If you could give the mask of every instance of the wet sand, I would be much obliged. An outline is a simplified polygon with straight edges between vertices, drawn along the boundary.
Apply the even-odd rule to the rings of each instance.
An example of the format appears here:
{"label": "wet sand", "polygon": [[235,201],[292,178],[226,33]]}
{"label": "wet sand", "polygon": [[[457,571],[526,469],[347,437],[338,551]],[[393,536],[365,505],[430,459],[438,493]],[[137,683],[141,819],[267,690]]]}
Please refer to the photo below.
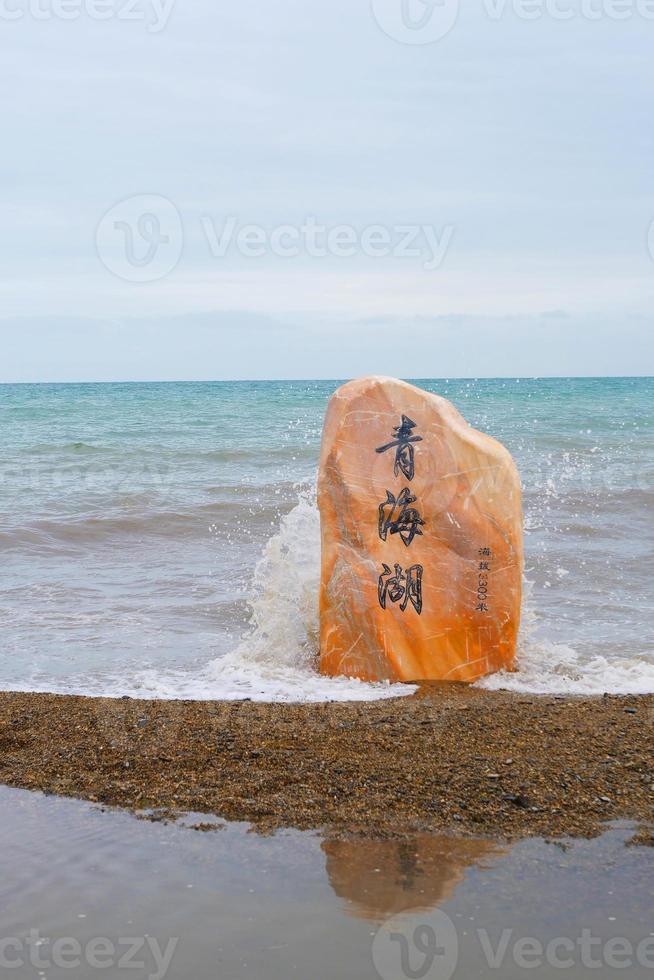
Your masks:
{"label": "wet sand", "polygon": [[523,836],[598,835],[606,821],[622,818],[640,822],[640,841],[651,843],[654,812],[654,696],[609,696],[585,699],[531,696],[434,684],[410,698],[372,702],[292,705],[246,702],[201,702],[117,700],[26,693],[0,693],[0,783],[166,815],[171,812],[193,811],[251,823],[265,831],[279,828],[324,829],[333,835],[361,834],[390,838],[445,831],[509,839]]}
{"label": "wet sand", "polygon": [[[447,978],[497,977],[512,980],[531,976],[549,978],[564,975],[571,978],[616,976],[639,980],[652,976],[651,890],[654,850],[624,846],[634,829],[616,826],[592,841],[562,841],[555,846],[535,837],[506,846],[493,841],[424,834],[399,839],[333,839],[329,835],[291,830],[265,836],[249,833],[246,824],[221,824],[214,833],[197,834],[180,823],[151,825],[122,812],[82,802],[0,787],[4,847],[0,851],[0,935],[7,976],[25,980],[45,974],[51,980],[133,977],[154,980],[289,980],[346,980],[401,980],[411,976]],[[402,949],[401,936],[413,969],[402,968]]]}

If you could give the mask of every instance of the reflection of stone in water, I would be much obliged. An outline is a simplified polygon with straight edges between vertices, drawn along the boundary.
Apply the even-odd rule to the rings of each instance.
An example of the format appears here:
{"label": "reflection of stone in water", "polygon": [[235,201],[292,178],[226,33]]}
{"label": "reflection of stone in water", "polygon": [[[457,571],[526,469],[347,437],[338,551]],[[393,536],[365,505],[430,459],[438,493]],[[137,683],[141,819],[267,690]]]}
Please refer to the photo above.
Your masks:
{"label": "reflection of stone in water", "polygon": [[382,919],[402,911],[431,909],[450,897],[463,878],[467,868],[505,853],[507,849],[492,841],[469,839],[425,834],[403,840],[370,840],[360,839],[323,841],[322,848],[325,854],[328,879],[335,893],[346,902],[349,913],[363,918]]}

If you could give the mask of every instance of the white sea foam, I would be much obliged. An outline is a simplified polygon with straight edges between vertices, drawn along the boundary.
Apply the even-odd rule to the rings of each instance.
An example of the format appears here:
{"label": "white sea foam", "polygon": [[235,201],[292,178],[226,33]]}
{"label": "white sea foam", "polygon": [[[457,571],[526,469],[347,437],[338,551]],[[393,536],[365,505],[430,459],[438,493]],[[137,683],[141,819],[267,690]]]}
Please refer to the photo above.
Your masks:
{"label": "white sea foam", "polygon": [[533,600],[533,584],[525,580],[523,591],[523,608],[517,655],[517,670],[512,672],[500,671],[477,682],[478,687],[544,694],[595,695],[607,693],[636,694],[654,692],[654,663],[645,655],[634,654],[630,657],[583,656],[571,646],[546,640],[542,635],[542,625]]}
{"label": "white sea foam", "polygon": [[297,505],[282,519],[279,531],[270,538],[256,567],[251,598],[250,630],[233,651],[210,662],[199,674],[192,676],[186,671],[144,671],[137,679],[139,695],[166,698],[248,698],[261,701],[327,701],[372,700],[411,694],[416,689],[413,685],[364,683],[356,679],[323,677],[317,672],[319,620],[318,605],[320,569],[320,535],[319,516],[314,496],[306,492],[301,494]]}
{"label": "white sea foam", "polygon": [[[409,693],[414,689],[405,685],[369,685],[349,680],[328,680],[317,675],[319,562],[320,558],[319,517],[315,500],[306,493],[294,509],[284,518],[279,532],[270,539],[255,574],[255,598],[252,603],[252,632],[234,652],[213,662],[208,670],[212,679],[225,681],[230,677],[239,682],[262,686],[258,697],[267,699],[273,691],[294,700],[320,700],[331,697],[347,700],[353,697],[367,698]],[[525,581],[524,602],[516,672],[499,672],[479,682],[479,686],[537,693],[589,694],[616,693],[643,693],[654,691],[654,664],[647,656],[636,653],[632,657],[584,656],[571,646],[546,640],[533,598],[532,582]]]}
{"label": "white sea foam", "polygon": [[124,674],[98,675],[70,684],[44,684],[36,678],[20,688],[26,690],[42,690],[110,697],[128,696],[146,698],[208,700],[213,699],[243,699],[288,702],[360,701],[409,695],[417,689],[411,684],[365,683],[353,678],[330,678],[320,675],[317,670],[319,621],[318,606],[320,567],[320,537],[319,516],[314,495],[304,492],[295,507],[282,519],[279,530],[268,541],[255,570],[250,601],[250,628],[235,649],[196,671],[185,669],[151,669],[137,671],[128,676]]}
{"label": "white sea foam", "polygon": [[[317,671],[318,649],[318,602],[320,567],[319,517],[314,495],[304,492],[293,509],[282,520],[278,531],[269,539],[255,571],[250,598],[250,628],[233,650],[198,669],[152,669],[130,672],[96,674],[52,683],[35,677],[18,687],[24,690],[42,690],[110,697],[130,696],[169,699],[244,699],[291,702],[371,700],[412,694],[416,687],[404,684],[368,684],[355,679],[322,677]],[[622,658],[608,655],[585,656],[571,646],[546,640],[532,597],[530,583],[526,581],[523,613],[516,672],[500,672],[479,682],[480,687],[548,694],[592,695],[605,693],[644,693],[654,691],[654,661],[644,653]]]}

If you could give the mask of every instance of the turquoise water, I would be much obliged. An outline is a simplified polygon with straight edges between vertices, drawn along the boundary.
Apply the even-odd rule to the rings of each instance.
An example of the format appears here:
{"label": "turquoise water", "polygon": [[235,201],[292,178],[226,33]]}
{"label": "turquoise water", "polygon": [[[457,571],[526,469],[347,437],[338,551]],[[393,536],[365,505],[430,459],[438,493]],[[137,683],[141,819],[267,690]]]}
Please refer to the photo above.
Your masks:
{"label": "turquoise water", "polygon": [[[319,546],[317,513],[313,496],[322,421],[327,400],[339,381],[152,384],[0,385],[0,544],[2,548],[0,688],[187,696],[318,697],[377,696],[380,692],[352,682],[328,682],[315,677]],[[523,481],[528,589],[519,674],[490,682],[539,690],[654,690],[650,579],[654,379],[643,378],[432,380],[415,382],[450,399],[472,425],[503,441],[515,457]]]}

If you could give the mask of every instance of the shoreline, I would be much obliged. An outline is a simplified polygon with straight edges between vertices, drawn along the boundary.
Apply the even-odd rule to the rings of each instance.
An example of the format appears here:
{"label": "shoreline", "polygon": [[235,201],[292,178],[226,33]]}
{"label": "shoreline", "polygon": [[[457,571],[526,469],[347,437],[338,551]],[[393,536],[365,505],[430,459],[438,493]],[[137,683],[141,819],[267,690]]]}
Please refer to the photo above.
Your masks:
{"label": "shoreline", "polygon": [[262,832],[285,828],[329,830],[332,834],[392,837],[443,831],[505,839],[533,836],[596,836],[610,820],[627,819],[641,824],[640,842],[652,842],[654,815],[654,695],[554,696],[492,691],[456,685],[429,684],[409,697],[376,701],[293,704],[241,701],[165,701],[94,698],[71,695],[0,692],[0,783],[130,809],[153,818],[191,811],[249,823]]}

